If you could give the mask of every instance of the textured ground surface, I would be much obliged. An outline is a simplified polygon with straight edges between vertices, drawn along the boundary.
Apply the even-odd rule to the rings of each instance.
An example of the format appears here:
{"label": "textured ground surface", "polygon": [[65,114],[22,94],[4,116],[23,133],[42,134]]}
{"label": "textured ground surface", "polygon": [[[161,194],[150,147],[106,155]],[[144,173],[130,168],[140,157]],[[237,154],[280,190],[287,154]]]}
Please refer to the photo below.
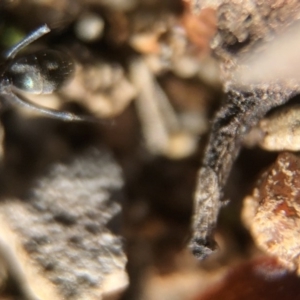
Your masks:
{"label": "textured ground surface", "polygon": [[[0,1],[0,49],[6,50],[38,26],[47,22],[52,31],[28,47],[25,52],[51,48],[68,53],[73,59],[75,70],[68,83],[59,92],[48,95],[21,95],[40,105],[58,110],[69,111],[88,118],[88,122],[65,122],[10,105],[9,95],[1,95],[0,162],[0,271],[1,299],[58,299],[154,300],[247,299],[299,299],[298,259],[299,250],[295,233],[299,232],[297,206],[298,154],[276,153],[285,150],[298,151],[298,80],[298,44],[294,34],[298,32],[299,1],[280,0],[264,1],[218,0],[190,1],[106,0]],[[187,248],[191,235],[194,192],[209,205],[197,211],[194,224],[208,254],[211,246],[218,245],[218,252],[200,264]],[[287,101],[293,95],[292,103],[260,120],[268,110]],[[285,249],[292,244],[292,263],[288,265]],[[219,199],[232,201],[220,210]],[[205,168],[197,184],[197,172],[203,164]],[[198,3],[199,15],[192,14],[193,5]],[[287,232],[287,238],[278,239],[278,232]],[[240,219],[243,204],[244,226]],[[207,242],[203,236],[212,233]],[[285,31],[292,23],[294,28]]]}

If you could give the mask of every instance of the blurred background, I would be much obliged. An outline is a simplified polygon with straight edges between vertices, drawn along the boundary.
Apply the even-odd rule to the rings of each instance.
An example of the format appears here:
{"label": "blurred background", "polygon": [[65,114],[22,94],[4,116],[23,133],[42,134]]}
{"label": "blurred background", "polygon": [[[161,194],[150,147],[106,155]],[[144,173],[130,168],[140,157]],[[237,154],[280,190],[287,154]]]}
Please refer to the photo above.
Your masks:
{"label": "blurred background", "polygon": [[[0,5],[0,49],[3,53],[42,24],[47,24],[52,31],[24,49],[19,56],[42,49],[54,49],[68,54],[75,67],[74,72],[60,90],[48,95],[32,95],[24,92],[21,97],[45,107],[86,117],[87,121],[71,122],[54,119],[34,111],[10,105],[7,95],[1,94],[0,197],[0,275],[1,299],[90,299],[155,300],[246,299],[297,299],[300,295],[298,277],[284,268],[281,263],[258,250],[248,232],[240,221],[242,199],[251,192],[257,175],[276,159],[276,154],[263,150],[249,142],[239,157],[232,171],[225,193],[230,202],[222,211],[215,235],[221,251],[203,262],[196,261],[188,248],[193,197],[198,170],[207,140],[212,117],[224,99],[219,71],[219,60],[211,51],[210,44],[217,31],[218,16],[214,7],[206,7],[197,14],[193,14],[191,2],[178,0],[42,0],[1,0]],[[5,75],[6,62],[3,57],[1,80]]]}

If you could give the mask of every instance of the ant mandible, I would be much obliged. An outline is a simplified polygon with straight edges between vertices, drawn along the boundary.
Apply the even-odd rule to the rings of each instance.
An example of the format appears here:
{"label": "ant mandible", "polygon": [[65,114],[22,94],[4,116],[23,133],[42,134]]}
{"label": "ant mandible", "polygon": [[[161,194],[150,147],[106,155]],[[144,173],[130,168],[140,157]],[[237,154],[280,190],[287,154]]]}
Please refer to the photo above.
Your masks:
{"label": "ant mandible", "polygon": [[17,92],[21,91],[33,94],[49,94],[61,87],[74,71],[74,65],[70,57],[65,53],[55,50],[46,49],[22,56],[16,57],[19,51],[49,32],[50,28],[45,24],[27,35],[26,37],[6,52],[4,56],[5,62],[0,74],[0,94],[7,103],[22,106],[50,116],[56,118],[66,121],[82,121],[87,118],[79,116],[69,112],[58,111],[43,107],[33,103],[22,97]]}

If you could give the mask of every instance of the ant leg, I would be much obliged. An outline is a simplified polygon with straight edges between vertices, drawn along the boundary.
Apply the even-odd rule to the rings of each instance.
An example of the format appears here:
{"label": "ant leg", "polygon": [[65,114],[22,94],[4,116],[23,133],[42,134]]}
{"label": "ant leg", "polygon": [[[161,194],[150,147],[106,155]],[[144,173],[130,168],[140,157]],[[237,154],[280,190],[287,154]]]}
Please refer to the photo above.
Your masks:
{"label": "ant leg", "polygon": [[39,113],[45,114],[50,116],[53,118],[59,119],[65,121],[95,121],[95,119],[90,117],[80,116],[78,116],[72,113],[63,111],[58,111],[43,107],[36,104],[32,103],[26,99],[12,92],[8,93],[4,93],[6,99],[7,98],[10,102],[23,107],[36,111]]}
{"label": "ant leg", "polygon": [[49,32],[50,32],[50,29],[46,24],[36,29],[32,32],[28,34],[25,38],[15,45],[4,54],[6,55],[4,55],[6,59],[13,59],[18,52],[30,44]]}

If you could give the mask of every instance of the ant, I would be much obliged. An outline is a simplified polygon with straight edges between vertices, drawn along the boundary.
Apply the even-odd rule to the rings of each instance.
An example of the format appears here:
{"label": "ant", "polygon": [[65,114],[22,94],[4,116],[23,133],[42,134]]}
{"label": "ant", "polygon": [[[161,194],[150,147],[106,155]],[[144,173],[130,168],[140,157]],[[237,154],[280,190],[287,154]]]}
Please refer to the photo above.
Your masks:
{"label": "ant", "polygon": [[33,94],[48,94],[52,93],[62,86],[74,71],[74,64],[69,56],[65,53],[55,50],[48,49],[37,51],[33,53],[17,57],[16,56],[21,50],[44,35],[50,32],[50,28],[45,24],[32,32],[6,52],[4,56],[5,60],[3,68],[0,72],[0,94],[8,103],[22,106],[65,121],[81,121],[86,120],[86,117],[81,117],[69,112],[58,111],[43,107],[30,102],[26,99],[18,94],[18,91],[21,91]]}

